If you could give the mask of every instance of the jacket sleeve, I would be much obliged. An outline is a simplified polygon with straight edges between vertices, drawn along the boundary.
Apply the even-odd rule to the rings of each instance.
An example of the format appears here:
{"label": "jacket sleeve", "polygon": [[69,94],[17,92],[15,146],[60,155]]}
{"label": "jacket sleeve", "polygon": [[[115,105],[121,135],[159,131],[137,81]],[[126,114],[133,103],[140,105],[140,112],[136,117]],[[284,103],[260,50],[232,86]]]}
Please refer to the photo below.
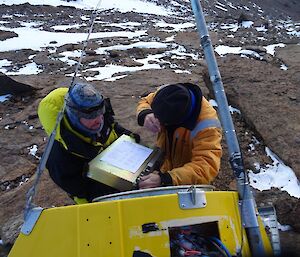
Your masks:
{"label": "jacket sleeve", "polygon": [[150,113],[152,113],[151,104],[155,95],[155,93],[150,93],[150,94],[144,97],[143,96],[139,102],[138,102],[136,114],[137,120],[139,125],[142,126],[144,125],[144,120],[146,115]]}
{"label": "jacket sleeve", "polygon": [[87,191],[88,184],[86,178],[84,178],[83,173],[85,164],[85,160],[74,155],[63,149],[59,142],[55,141],[51,150],[46,166],[49,172],[49,174],[53,181],[65,191],[71,195],[76,196],[80,198],[88,198]]}
{"label": "jacket sleeve", "polygon": [[201,184],[209,184],[217,175],[219,171],[220,167],[220,162],[222,154],[221,141],[222,137],[222,133],[220,128],[215,128],[207,128],[197,134],[193,140],[192,155],[191,161],[185,164],[181,167],[175,168],[168,172],[172,176],[173,185]]}
{"label": "jacket sleeve", "polygon": [[88,160],[84,159],[73,154],[64,149],[62,145],[58,142],[54,141],[46,166],[52,179],[56,184],[73,197],[84,198],[91,202],[95,198],[104,195],[118,192],[118,190],[113,189],[111,187],[89,178],[86,175],[87,164]]}
{"label": "jacket sleeve", "polygon": [[140,142],[140,135],[129,130],[125,128],[116,122],[114,125],[114,129],[118,136],[120,136],[124,134],[129,136],[133,138],[134,140],[135,138],[135,142],[138,143]]}

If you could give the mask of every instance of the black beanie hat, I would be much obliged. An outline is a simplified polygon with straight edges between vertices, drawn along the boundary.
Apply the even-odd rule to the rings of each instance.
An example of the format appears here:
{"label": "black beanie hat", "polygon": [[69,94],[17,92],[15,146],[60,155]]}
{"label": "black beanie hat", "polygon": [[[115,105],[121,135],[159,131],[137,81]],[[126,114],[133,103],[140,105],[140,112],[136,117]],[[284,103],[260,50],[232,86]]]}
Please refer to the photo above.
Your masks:
{"label": "black beanie hat", "polygon": [[151,105],[152,110],[155,116],[162,124],[167,125],[178,125],[185,121],[188,117],[191,111],[192,106],[191,93],[189,89],[184,86],[180,84],[171,84],[173,85],[168,85],[160,89],[156,94]]}

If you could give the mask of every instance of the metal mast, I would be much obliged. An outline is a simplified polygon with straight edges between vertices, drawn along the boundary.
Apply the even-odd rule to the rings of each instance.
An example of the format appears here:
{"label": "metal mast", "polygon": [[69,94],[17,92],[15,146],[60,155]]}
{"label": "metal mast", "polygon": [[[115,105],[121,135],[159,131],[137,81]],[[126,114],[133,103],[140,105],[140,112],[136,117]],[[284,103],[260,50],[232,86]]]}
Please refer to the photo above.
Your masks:
{"label": "metal mast", "polygon": [[208,67],[210,79],[212,83],[215,96],[218,106],[218,111],[228,147],[229,159],[231,166],[237,181],[238,190],[240,201],[240,207],[242,221],[245,228],[252,255],[255,256],[265,256],[264,248],[257,218],[258,213],[256,208],[256,204],[249,185],[247,174],[245,173],[243,161],[239,145],[234,127],[230,113],[228,104],[223,85],[211,42],[204,17],[204,14],[201,5],[200,0],[190,0],[196,21],[201,44]]}

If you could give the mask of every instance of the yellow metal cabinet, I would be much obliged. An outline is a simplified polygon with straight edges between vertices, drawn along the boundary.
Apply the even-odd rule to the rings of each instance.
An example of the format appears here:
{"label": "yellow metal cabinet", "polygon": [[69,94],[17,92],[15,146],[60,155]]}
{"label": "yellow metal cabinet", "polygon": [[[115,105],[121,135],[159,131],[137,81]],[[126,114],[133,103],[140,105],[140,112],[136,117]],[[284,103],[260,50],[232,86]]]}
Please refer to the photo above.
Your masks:
{"label": "yellow metal cabinet", "polygon": [[[93,203],[87,204],[46,209],[42,211],[31,231],[27,236],[21,232],[8,257],[98,257],[131,257],[140,252],[146,253],[150,256],[160,257],[172,256],[170,240],[178,228],[189,226],[197,230],[201,233],[215,236],[220,239],[233,257],[239,252],[243,241],[242,256],[250,256],[248,242],[244,231],[241,227],[241,221],[238,206],[238,196],[236,192],[230,192],[210,191],[206,189],[196,188],[196,194],[192,194],[188,187],[172,187],[172,191],[165,191],[166,189],[147,190],[136,192],[110,196]],[[270,244],[262,223],[260,222],[266,252],[273,253]],[[183,193],[185,198],[180,198]],[[244,235],[242,240],[242,230]]]}

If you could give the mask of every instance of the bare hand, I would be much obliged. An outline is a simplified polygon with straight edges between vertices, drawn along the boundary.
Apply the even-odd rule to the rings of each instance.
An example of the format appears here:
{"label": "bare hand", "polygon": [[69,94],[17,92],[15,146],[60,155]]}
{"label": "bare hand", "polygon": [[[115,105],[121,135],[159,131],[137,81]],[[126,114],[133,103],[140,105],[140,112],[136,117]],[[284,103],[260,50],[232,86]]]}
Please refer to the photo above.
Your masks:
{"label": "bare hand", "polygon": [[151,173],[148,175],[144,175],[146,176],[141,177],[139,184],[139,188],[142,189],[158,187],[161,185],[161,179],[158,173],[158,171],[155,171]]}
{"label": "bare hand", "polygon": [[154,133],[156,133],[160,132],[161,128],[161,126],[159,120],[155,117],[153,113],[149,113],[151,114],[147,114],[145,117],[144,123],[144,127],[148,129],[150,131]]}

